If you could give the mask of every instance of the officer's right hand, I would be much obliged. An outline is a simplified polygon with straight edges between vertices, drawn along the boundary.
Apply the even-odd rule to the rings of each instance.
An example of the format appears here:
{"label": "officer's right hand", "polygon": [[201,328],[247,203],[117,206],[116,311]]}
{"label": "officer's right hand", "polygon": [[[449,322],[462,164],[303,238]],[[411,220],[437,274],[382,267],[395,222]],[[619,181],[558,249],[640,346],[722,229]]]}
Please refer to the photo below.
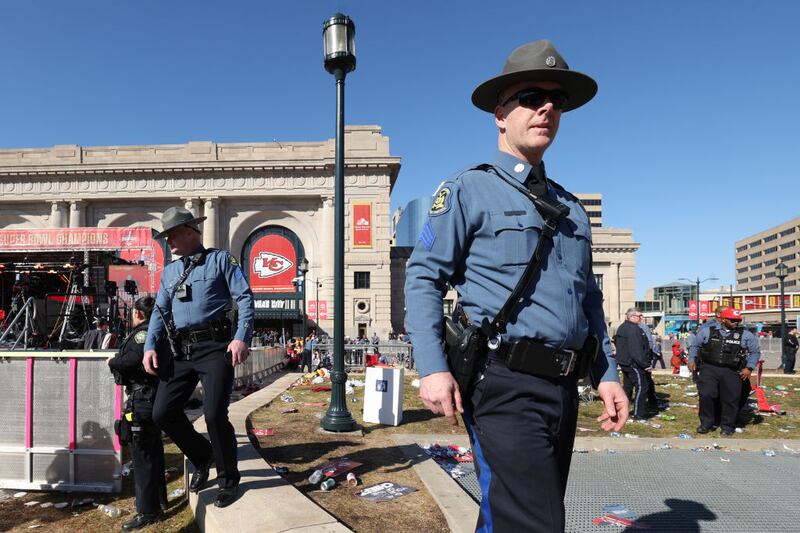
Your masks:
{"label": "officer's right hand", "polygon": [[689,362],[687,365],[689,370],[694,373],[697,369],[696,364],[695,362]]}
{"label": "officer's right hand", "polygon": [[444,371],[433,373],[420,379],[420,397],[427,408],[434,414],[444,414],[452,424],[457,426],[458,422],[456,416],[456,412],[463,413],[462,401],[459,389],[457,383],[453,377],[449,372]]}
{"label": "officer's right hand", "polygon": [[156,351],[152,350],[144,351],[143,361],[142,361],[146,372],[157,377],[157,373],[156,369],[158,368],[157,355]]}

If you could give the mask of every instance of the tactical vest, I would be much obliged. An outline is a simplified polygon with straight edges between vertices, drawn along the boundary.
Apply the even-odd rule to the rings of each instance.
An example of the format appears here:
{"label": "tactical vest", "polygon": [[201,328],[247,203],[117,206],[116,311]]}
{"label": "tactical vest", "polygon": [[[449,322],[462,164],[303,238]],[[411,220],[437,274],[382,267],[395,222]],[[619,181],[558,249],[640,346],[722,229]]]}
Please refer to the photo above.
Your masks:
{"label": "tactical vest", "polygon": [[742,342],[743,328],[737,328],[731,331],[727,337],[722,337],[720,330],[715,327],[710,328],[709,340],[700,348],[699,353],[702,361],[716,366],[721,366],[736,369],[740,369],[744,360]]}

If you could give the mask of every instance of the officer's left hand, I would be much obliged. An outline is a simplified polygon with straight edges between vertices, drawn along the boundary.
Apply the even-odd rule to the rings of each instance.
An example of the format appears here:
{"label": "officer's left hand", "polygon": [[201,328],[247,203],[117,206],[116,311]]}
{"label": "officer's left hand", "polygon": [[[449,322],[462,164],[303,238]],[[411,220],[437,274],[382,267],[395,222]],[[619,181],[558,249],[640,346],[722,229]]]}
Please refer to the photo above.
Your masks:
{"label": "officer's left hand", "polygon": [[231,353],[231,361],[233,368],[237,365],[245,362],[249,355],[249,349],[243,341],[239,340],[232,340],[227,347],[227,351]]}
{"label": "officer's left hand", "polygon": [[596,420],[601,423],[601,428],[605,431],[620,431],[627,421],[629,414],[629,403],[628,398],[621,385],[615,381],[606,381],[599,384],[598,389],[598,393],[604,405],[604,412]]}
{"label": "officer's left hand", "polygon": [[114,358],[114,356],[109,356],[111,357],[108,357],[106,361],[108,366],[110,366],[111,362]]}
{"label": "officer's left hand", "polygon": [[742,381],[745,381],[750,378],[751,374],[751,370],[748,368],[743,368],[740,372],[740,377]]}

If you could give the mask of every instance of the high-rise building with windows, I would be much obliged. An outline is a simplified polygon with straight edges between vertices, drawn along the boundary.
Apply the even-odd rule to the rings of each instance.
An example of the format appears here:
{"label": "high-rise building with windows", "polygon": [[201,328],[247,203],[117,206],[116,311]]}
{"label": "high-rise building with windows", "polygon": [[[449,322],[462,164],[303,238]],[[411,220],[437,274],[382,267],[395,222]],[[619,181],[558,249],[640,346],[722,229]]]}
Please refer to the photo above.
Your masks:
{"label": "high-rise building with windows", "polygon": [[800,265],[800,216],[784,223],[745,238],[736,242],[735,247],[736,291],[777,291],[779,287],[779,280],[776,275],[776,266],[782,262],[788,267],[788,274],[784,282],[787,291],[797,290],[800,285],[800,273],[798,269]]}

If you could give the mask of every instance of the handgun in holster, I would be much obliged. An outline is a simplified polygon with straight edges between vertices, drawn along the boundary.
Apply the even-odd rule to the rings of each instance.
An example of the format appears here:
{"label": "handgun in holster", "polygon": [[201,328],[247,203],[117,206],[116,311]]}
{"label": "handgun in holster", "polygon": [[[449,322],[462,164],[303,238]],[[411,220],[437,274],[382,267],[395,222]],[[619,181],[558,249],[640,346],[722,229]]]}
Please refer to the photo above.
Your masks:
{"label": "handgun in holster", "polygon": [[463,320],[461,314],[457,312],[456,318],[445,317],[443,323],[444,342],[443,347],[450,371],[459,386],[462,397],[470,394],[479,367],[485,359],[487,351],[487,340],[481,329]]}

